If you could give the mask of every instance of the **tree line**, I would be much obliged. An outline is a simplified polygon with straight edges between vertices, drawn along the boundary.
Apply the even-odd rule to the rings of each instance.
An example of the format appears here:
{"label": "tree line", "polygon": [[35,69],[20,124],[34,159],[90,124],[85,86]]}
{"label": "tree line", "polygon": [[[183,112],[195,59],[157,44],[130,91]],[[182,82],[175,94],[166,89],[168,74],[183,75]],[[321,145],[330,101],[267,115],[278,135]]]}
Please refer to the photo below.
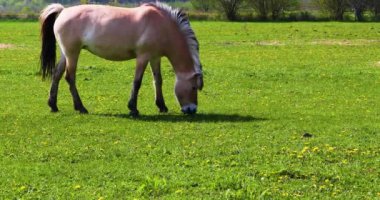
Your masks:
{"label": "tree line", "polygon": [[373,13],[375,16],[379,16],[380,12],[380,0],[315,0],[318,5],[323,9],[329,12],[331,17],[332,18],[336,20],[343,20],[344,13],[347,9],[351,9],[354,13],[355,17],[355,19],[359,21],[363,21],[363,14],[365,11],[369,11]]}
{"label": "tree line", "polygon": [[[227,19],[233,21],[242,19],[240,17],[241,12],[248,13],[260,20],[278,20],[284,17],[286,13],[297,11],[302,15],[304,15],[304,20],[308,20],[309,11],[302,11],[300,6],[306,3],[319,12],[325,13],[333,20],[343,20],[346,12],[352,13],[356,21],[363,21],[365,18],[365,14],[369,14],[374,18],[380,19],[380,0],[160,0],[161,2],[178,3],[175,5],[187,5],[187,9],[198,12],[206,13],[218,13]],[[59,3],[69,5],[92,3],[100,4],[123,5],[136,5],[141,3],[154,1],[156,0],[0,0],[0,14],[7,12],[36,13],[44,6],[50,3]]]}
{"label": "tree line", "polygon": [[214,9],[222,11],[228,20],[238,20],[239,12],[242,8],[252,8],[259,19],[264,20],[278,20],[285,12],[299,9],[300,4],[305,2],[317,9],[328,14],[331,19],[336,20],[343,20],[345,12],[349,11],[354,12],[355,20],[360,21],[364,20],[363,13],[368,12],[374,16],[379,18],[380,12],[380,0],[191,0],[191,2],[196,9],[205,11],[206,12]]}

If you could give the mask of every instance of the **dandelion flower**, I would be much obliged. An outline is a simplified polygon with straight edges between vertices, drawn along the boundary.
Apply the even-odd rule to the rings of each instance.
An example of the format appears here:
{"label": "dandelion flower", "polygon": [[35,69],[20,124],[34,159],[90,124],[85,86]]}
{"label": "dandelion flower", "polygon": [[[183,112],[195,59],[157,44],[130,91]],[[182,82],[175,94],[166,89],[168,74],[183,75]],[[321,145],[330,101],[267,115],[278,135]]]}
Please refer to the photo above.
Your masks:
{"label": "dandelion flower", "polygon": [[303,154],[309,151],[310,148],[307,146],[303,148],[301,152]]}

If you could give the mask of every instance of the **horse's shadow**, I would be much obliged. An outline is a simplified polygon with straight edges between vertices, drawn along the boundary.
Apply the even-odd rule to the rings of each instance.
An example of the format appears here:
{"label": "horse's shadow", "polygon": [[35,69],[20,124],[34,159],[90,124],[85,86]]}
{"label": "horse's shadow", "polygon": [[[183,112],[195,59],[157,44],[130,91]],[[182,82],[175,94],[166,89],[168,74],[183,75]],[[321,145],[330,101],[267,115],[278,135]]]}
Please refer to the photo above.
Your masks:
{"label": "horse's shadow", "polygon": [[264,121],[268,119],[263,118],[250,116],[248,115],[228,114],[206,113],[202,113],[193,115],[173,114],[167,114],[147,115],[141,114],[137,117],[132,117],[128,114],[118,114],[105,113],[101,114],[95,114],[104,117],[127,118],[139,121],[148,121],[155,122],[159,121],[166,122],[245,122]]}

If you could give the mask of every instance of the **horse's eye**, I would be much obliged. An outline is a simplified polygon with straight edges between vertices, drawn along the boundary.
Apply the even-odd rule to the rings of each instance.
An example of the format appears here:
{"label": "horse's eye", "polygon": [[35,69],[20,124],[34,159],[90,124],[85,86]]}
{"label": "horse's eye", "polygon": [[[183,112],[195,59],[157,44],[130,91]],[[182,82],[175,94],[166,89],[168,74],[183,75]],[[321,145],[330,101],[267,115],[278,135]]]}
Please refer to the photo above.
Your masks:
{"label": "horse's eye", "polygon": [[196,90],[196,87],[194,86],[193,85],[192,90]]}

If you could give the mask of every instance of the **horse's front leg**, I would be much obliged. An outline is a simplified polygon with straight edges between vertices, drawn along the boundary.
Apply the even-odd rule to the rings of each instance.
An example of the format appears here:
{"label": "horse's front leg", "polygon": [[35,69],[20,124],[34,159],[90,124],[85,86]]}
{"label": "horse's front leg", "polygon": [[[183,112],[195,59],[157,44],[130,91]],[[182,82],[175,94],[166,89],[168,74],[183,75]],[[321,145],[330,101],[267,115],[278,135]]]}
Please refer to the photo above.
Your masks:
{"label": "horse's front leg", "polygon": [[155,97],[155,102],[160,112],[168,112],[168,109],[165,103],[162,91],[162,86],[163,80],[162,82],[161,67],[161,59],[159,58],[155,58],[157,59],[152,59],[150,62],[151,67],[153,76],[154,78],[155,92],[156,90]]}
{"label": "horse's front leg", "polygon": [[76,70],[79,53],[78,52],[78,56],[71,56],[71,57],[67,59],[66,76],[65,78],[69,85],[71,94],[72,94],[74,106],[74,109],[78,111],[83,114],[87,114],[88,112],[86,108],[84,107],[78,92],[76,85]]}
{"label": "horse's front leg", "polygon": [[48,99],[48,104],[50,107],[52,112],[58,112],[57,101],[58,88],[60,80],[65,70],[66,64],[66,58],[63,56],[62,56],[56,68],[53,73],[52,82],[50,92],[49,101]]}
{"label": "horse's front leg", "polygon": [[138,56],[136,60],[137,64],[136,63],[135,75],[131,92],[130,101],[129,99],[128,107],[130,110],[130,115],[134,117],[137,117],[139,113],[138,109],[137,108],[137,99],[139,90],[141,86],[143,75],[145,70],[148,63],[148,58],[147,60],[145,56]]}

